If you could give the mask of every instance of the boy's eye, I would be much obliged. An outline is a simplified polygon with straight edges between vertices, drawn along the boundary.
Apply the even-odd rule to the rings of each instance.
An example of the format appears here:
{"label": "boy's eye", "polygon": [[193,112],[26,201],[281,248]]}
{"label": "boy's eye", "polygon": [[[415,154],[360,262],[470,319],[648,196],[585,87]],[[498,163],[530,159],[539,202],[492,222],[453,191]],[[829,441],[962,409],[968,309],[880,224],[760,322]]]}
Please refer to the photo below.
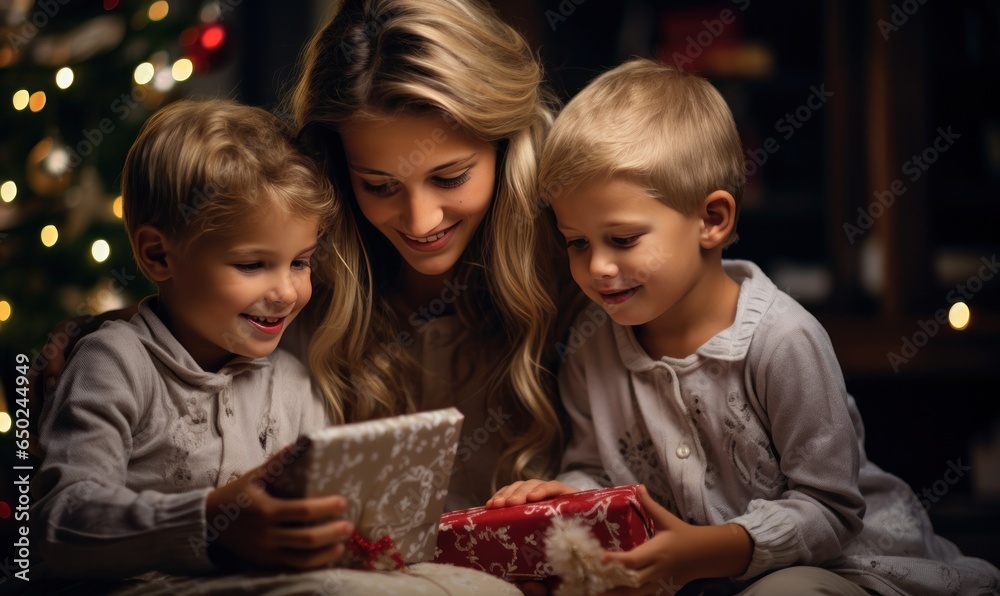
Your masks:
{"label": "boy's eye", "polygon": [[639,238],[639,234],[634,236],[626,237],[613,237],[612,240],[614,243],[620,246],[631,246],[635,244]]}
{"label": "boy's eye", "polygon": [[370,194],[382,196],[386,196],[394,194],[397,190],[398,186],[398,182],[394,180],[390,180],[382,184],[372,184],[366,180],[362,180],[363,189]]}
{"label": "boy's eye", "polygon": [[434,182],[439,186],[445,188],[454,188],[460,186],[468,181],[471,177],[469,173],[470,168],[457,175],[452,177],[435,177]]}
{"label": "boy's eye", "polygon": [[566,242],[567,247],[572,248],[579,250],[585,249],[588,245],[587,240],[580,238],[575,239],[571,239]]}
{"label": "boy's eye", "polygon": [[251,263],[239,263],[234,265],[238,270],[246,272],[251,272],[256,271],[262,268],[263,264],[259,262],[255,262]]}

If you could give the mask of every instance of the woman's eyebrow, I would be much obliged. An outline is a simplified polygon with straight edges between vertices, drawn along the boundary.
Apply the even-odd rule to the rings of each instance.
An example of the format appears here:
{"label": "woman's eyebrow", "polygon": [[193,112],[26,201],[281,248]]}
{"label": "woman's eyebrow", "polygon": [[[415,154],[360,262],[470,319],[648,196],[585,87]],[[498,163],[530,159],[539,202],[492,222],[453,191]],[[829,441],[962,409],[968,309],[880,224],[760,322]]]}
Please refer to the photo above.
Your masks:
{"label": "woman's eyebrow", "polygon": [[433,168],[430,172],[437,172],[454,166],[461,165],[467,162],[472,160],[478,156],[478,153],[473,153],[463,158],[459,158]]}
{"label": "woman's eyebrow", "polygon": [[[469,162],[477,157],[479,153],[474,153],[467,156],[456,159],[437,166],[428,172],[432,173],[440,171]],[[349,168],[359,173],[389,177],[395,177],[390,173],[370,168],[355,164],[348,164]]]}

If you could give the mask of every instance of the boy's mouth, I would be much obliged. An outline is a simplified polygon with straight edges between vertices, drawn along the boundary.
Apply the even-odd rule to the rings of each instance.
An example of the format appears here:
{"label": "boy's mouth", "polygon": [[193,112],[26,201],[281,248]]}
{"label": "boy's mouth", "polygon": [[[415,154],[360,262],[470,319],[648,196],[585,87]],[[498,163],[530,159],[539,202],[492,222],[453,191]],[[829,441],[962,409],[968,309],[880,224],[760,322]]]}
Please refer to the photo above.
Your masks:
{"label": "boy's mouth", "polygon": [[642,285],[619,291],[601,291],[599,292],[605,304],[621,304],[633,296]]}
{"label": "boy's mouth", "polygon": [[247,320],[252,326],[267,334],[276,334],[281,331],[286,317],[262,317],[241,313],[240,316]]}

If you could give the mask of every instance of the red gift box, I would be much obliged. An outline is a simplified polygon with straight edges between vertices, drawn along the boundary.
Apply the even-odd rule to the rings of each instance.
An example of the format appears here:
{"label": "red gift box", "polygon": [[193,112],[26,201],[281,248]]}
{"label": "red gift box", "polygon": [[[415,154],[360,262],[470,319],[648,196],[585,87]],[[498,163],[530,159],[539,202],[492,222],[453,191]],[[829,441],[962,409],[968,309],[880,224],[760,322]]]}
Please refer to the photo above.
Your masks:
{"label": "red gift box", "polygon": [[588,525],[605,550],[626,551],[646,541],[654,532],[653,523],[641,505],[637,485],[584,491],[536,503],[491,510],[480,507],[450,512],[443,515],[440,522],[434,561],[483,571],[506,580],[541,580],[554,574],[545,556],[545,535],[554,517],[572,517]]}

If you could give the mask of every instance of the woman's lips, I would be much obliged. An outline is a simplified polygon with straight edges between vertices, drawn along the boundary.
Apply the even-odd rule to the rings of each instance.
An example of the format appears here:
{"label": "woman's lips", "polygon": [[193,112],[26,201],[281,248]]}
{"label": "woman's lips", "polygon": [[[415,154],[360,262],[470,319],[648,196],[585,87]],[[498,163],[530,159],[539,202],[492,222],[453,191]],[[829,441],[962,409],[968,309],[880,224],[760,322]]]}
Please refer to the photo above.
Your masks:
{"label": "woman's lips", "polygon": [[436,237],[436,239],[426,242],[420,240],[416,240],[412,237],[397,230],[400,236],[409,247],[415,250],[423,252],[432,252],[441,249],[449,243],[455,232],[459,224],[457,223],[442,231],[424,238],[432,238]]}
{"label": "woman's lips", "polygon": [[277,334],[281,332],[286,317],[259,317],[246,314],[239,315],[244,318],[249,324],[264,333],[271,335]]}

